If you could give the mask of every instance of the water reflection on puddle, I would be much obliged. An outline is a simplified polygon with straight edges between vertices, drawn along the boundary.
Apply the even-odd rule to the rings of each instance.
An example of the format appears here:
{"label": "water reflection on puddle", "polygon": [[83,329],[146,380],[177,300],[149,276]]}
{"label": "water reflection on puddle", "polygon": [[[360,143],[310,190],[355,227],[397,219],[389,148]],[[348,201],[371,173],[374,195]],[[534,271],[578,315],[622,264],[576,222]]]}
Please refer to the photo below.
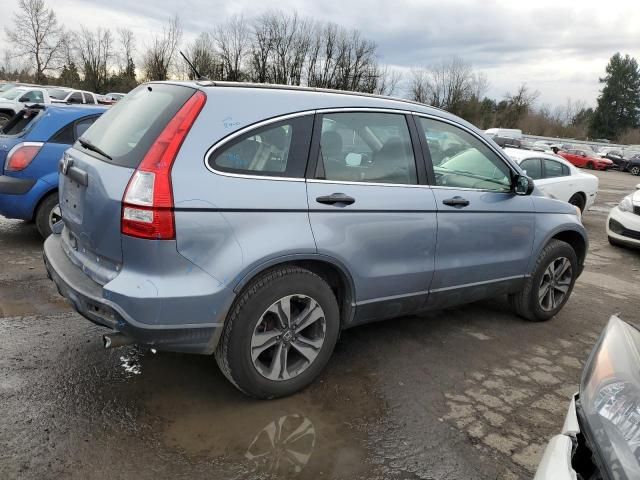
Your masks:
{"label": "water reflection on puddle", "polygon": [[255,463],[258,469],[269,474],[288,477],[299,474],[307,465],[314,450],[316,439],[316,432],[313,423],[307,418],[300,415],[293,414],[283,416],[265,426],[256,436],[249,446],[245,455],[247,459]]}

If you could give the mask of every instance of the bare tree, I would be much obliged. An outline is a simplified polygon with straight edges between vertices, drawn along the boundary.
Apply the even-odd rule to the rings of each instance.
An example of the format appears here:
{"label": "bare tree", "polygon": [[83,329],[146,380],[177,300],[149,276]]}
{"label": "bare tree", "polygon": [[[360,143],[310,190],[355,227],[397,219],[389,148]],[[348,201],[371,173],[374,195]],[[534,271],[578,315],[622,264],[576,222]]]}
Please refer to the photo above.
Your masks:
{"label": "bare tree", "polygon": [[[219,78],[222,72],[222,63],[215,49],[215,45],[213,39],[209,33],[203,32],[187,48],[187,56],[192,63],[199,74],[208,78],[213,79]],[[196,79],[196,74],[189,69],[187,77],[192,80]]]}
{"label": "bare tree", "polygon": [[376,86],[373,92],[379,95],[393,96],[395,94],[402,79],[402,74],[400,70],[392,69],[386,65],[377,69],[377,73]]}
{"label": "bare tree", "polygon": [[113,38],[110,30],[101,27],[90,30],[83,26],[80,31],[77,38],[77,47],[78,53],[81,63],[81,67],[84,77],[84,83],[87,88],[95,92],[103,92],[108,83],[109,75],[110,63],[112,59]]}
{"label": "bare tree", "polygon": [[429,103],[431,96],[431,85],[428,71],[424,69],[412,69],[409,81],[408,95],[411,100],[422,103]]}
{"label": "bare tree", "polygon": [[122,27],[117,30],[119,47],[117,57],[119,68],[121,72],[125,72],[129,64],[133,59],[135,51],[135,39],[133,31],[128,28]]}
{"label": "bare tree", "polygon": [[244,75],[243,69],[245,60],[249,49],[250,34],[248,26],[243,16],[234,16],[225,23],[216,28],[214,34],[214,40],[218,50],[223,67],[223,79],[231,81],[239,81],[243,79]]}
{"label": "bare tree", "polygon": [[15,56],[29,56],[35,65],[35,82],[44,83],[46,79],[46,72],[59,66],[60,57],[65,38],[63,27],[59,24],[54,11],[46,7],[44,0],[18,0],[18,11],[14,13],[14,29],[7,28],[6,33],[9,40],[15,47]]}
{"label": "bare tree", "polygon": [[525,117],[531,110],[535,102],[539,95],[539,91],[532,91],[527,87],[526,83],[522,83],[514,95],[510,93],[505,94],[505,107],[501,113],[499,120],[501,126],[507,128],[515,128],[521,119]]}
{"label": "bare tree", "polygon": [[142,64],[143,71],[147,80],[167,80],[173,65],[175,55],[182,36],[182,31],[179,18],[176,14],[165,26],[161,35],[156,35],[145,53]]}

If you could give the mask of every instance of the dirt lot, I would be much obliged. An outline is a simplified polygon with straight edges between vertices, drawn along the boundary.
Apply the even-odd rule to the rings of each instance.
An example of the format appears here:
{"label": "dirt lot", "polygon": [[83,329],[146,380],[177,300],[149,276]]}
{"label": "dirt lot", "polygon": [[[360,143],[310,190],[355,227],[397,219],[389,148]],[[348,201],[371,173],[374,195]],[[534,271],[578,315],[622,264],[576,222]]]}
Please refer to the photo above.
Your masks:
{"label": "dirt lot", "polygon": [[557,318],[542,324],[527,323],[510,314],[503,299],[440,312],[424,317],[406,317],[345,331],[327,370],[318,382],[302,393],[283,400],[259,402],[245,398],[225,381],[212,358],[144,351],[134,347],[103,351],[98,328],[71,311],[45,276],[41,258],[41,243],[32,224],[0,219],[0,479],[97,478],[139,479],[174,478],[279,478],[456,479],[531,478],[548,437],[560,430],[570,395],[576,390],[582,363],[605,322],[613,312],[640,325],[640,252],[611,247],[604,232],[606,212],[640,181],[627,173],[599,173],[601,191],[595,208],[584,216],[591,242],[586,271],[579,280],[569,303]]}

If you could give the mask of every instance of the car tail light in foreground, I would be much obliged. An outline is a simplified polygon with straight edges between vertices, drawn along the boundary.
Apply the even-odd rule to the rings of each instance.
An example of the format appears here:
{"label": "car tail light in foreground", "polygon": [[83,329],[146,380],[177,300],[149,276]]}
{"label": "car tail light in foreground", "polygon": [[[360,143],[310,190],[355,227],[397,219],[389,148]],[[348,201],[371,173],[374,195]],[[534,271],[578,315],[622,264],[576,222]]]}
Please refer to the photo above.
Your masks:
{"label": "car tail light in foreground", "polygon": [[21,143],[13,147],[8,154],[5,163],[5,171],[12,172],[25,170],[33,160],[39,152],[43,145],[41,142],[24,142],[26,143]]}
{"label": "car tail light in foreground", "polygon": [[175,239],[174,207],[171,180],[171,170],[176,157],[185,138],[206,102],[206,95],[202,92],[198,91],[184,104],[159,135],[130,179],[125,192],[122,203],[121,232],[126,235],[140,238],[164,240]]}

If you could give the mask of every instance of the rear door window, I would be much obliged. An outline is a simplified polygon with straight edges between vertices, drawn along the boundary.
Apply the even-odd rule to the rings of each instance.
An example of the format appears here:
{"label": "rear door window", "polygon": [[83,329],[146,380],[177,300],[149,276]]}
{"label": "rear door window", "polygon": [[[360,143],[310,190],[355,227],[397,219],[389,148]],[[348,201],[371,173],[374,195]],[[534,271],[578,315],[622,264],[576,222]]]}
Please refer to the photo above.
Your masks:
{"label": "rear door window", "polygon": [[81,137],[108,154],[112,160],[85,149],[77,143],[74,147],[104,161],[120,166],[131,168],[136,168],[157,138],[168,123],[189,98],[197,91],[192,88],[168,84],[146,84],[138,87],[100,117]]}
{"label": "rear door window", "polygon": [[557,177],[568,176],[570,172],[569,173],[569,168],[559,162],[553,160],[545,159],[544,160],[545,178],[553,178]]}
{"label": "rear door window", "polygon": [[526,171],[526,174],[530,177],[534,179],[542,179],[542,168],[541,159],[533,159],[527,159],[521,162],[520,165],[521,168]]}
{"label": "rear door window", "polygon": [[91,94],[87,92],[83,92],[85,103],[90,104],[95,104],[95,102],[92,94]]}

